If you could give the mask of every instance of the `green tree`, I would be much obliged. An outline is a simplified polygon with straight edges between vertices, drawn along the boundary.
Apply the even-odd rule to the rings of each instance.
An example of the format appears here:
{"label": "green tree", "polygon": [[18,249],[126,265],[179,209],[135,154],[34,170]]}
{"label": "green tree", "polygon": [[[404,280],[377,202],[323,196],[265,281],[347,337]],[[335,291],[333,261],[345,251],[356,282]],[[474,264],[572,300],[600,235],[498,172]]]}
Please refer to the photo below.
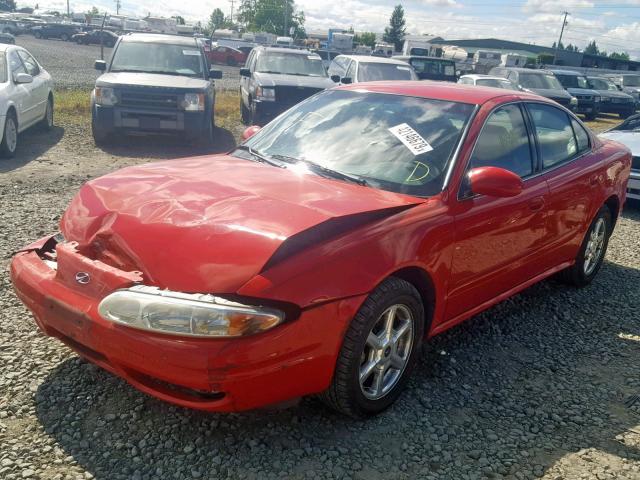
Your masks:
{"label": "green tree", "polygon": [[17,6],[15,0],[1,0],[0,3],[0,10],[3,11],[15,11]]}
{"label": "green tree", "polygon": [[179,15],[175,15],[177,16],[171,17],[175,19],[177,24],[180,25],[185,25],[185,21],[183,17]]}
{"label": "green tree", "polygon": [[609,56],[610,58],[624,60],[630,60],[630,57],[628,53],[626,52],[622,52],[620,53],[616,52],[612,52]]}
{"label": "green tree", "polygon": [[87,14],[92,16],[96,16],[100,15],[100,13],[97,7],[95,6],[93,6],[87,13]]}
{"label": "green tree", "polygon": [[376,34],[373,32],[361,32],[363,33],[356,34],[354,38],[354,42],[360,45],[368,46],[369,47],[374,48],[376,43]]}
{"label": "green tree", "polygon": [[210,16],[208,24],[208,29],[211,33],[218,29],[222,28],[225,23],[225,17],[224,13],[220,8],[216,8]]}
{"label": "green tree", "polygon": [[306,35],[304,28],[305,17],[304,12],[296,10],[296,6],[294,0],[256,0],[254,4],[253,21],[247,28],[253,31],[264,31],[278,35],[289,35],[289,28],[294,27],[294,36],[298,38],[304,38]]}
{"label": "green tree", "polygon": [[592,40],[587,46],[584,50],[584,54],[598,55],[600,52],[598,48],[595,40]]}
{"label": "green tree", "polygon": [[404,8],[400,5],[396,5],[390,19],[390,23],[388,27],[386,27],[383,37],[384,41],[394,45],[396,50],[398,51],[402,49],[403,42],[406,32],[406,21],[404,17]]}
{"label": "green tree", "polygon": [[255,14],[255,0],[241,0],[236,17],[238,22],[246,27],[248,27],[254,24]]}

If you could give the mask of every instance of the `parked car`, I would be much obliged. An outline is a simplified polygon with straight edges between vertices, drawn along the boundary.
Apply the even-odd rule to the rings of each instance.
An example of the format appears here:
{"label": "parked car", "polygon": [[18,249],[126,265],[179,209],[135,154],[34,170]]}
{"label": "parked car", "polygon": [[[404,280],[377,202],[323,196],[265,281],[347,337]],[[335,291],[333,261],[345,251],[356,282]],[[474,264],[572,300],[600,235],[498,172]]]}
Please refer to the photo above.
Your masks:
{"label": "parked car", "polygon": [[599,93],[589,87],[587,79],[585,75],[574,71],[554,69],[548,71],[552,72],[565,89],[573,96],[577,99],[578,103],[575,109],[575,113],[584,114],[587,120],[594,120],[600,111],[601,97]]}
{"label": "parked car", "polygon": [[232,66],[243,65],[247,59],[247,55],[243,52],[237,49],[231,47],[216,45],[214,43],[206,53],[207,58],[211,64],[222,64]]}
{"label": "parked car", "polygon": [[77,43],[86,45],[93,44],[103,45],[109,48],[113,48],[118,40],[119,36],[108,30],[90,30],[92,31],[79,33],[72,36],[72,40]]}
{"label": "parked car", "polygon": [[640,107],[640,74],[603,74],[602,76],[610,79],[618,86],[619,90],[632,95],[636,104],[636,109]]}
{"label": "parked car", "polygon": [[291,107],[324,89],[333,87],[334,83],[328,78],[320,57],[306,50],[300,50],[276,47],[256,47],[251,52],[246,63],[246,68],[240,69],[240,105],[242,122],[246,124],[262,124],[282,113]]}
{"label": "parked car", "polygon": [[418,56],[396,56],[392,58],[405,62],[411,66],[420,80],[430,80],[439,81],[456,82],[458,78],[456,74],[456,66],[454,61],[442,58]]}
{"label": "parked car", "polygon": [[15,44],[15,38],[12,34],[8,33],[0,33],[0,44]]}
{"label": "parked car", "polygon": [[629,182],[627,189],[627,196],[628,198],[640,201],[640,113],[626,119],[623,123],[604,133],[600,134],[600,137],[609,140],[613,140],[619,142],[629,148],[632,153],[632,164]]}
{"label": "parked car", "polygon": [[625,198],[632,156],[621,144],[597,139],[569,110],[536,95],[437,83],[382,82],[329,89],[301,103],[263,128],[250,127],[243,136],[247,141],[228,154],[132,166],[88,182],[73,199],[60,223],[61,233],[45,237],[17,252],[11,263],[11,277],[19,298],[33,311],[38,325],[46,334],[58,338],[88,360],[121,377],[144,392],[185,407],[214,411],[246,410],[318,393],[334,409],[358,418],[380,412],[397,400],[419,358],[423,342],[559,271],[565,282],[585,287],[597,276]]}
{"label": "parked car", "polygon": [[371,56],[345,55],[340,55],[334,59],[329,68],[328,72],[334,82],[345,84],[375,81],[389,80],[400,81],[418,80],[418,77],[412,67],[405,62],[401,60],[390,58]]}
{"label": "parked car", "polygon": [[3,58],[0,62],[0,154],[4,157],[11,157],[15,154],[19,140],[19,133],[35,125],[39,125],[46,129],[51,129],[53,125],[53,81],[49,74],[25,48],[6,44],[0,44],[0,54]]}
{"label": "parked car", "polygon": [[69,41],[76,34],[80,33],[81,30],[79,26],[73,24],[57,23],[48,24],[32,27],[30,30],[34,37],[40,39],[47,39],[52,38],[59,39],[63,41]]}
{"label": "parked car", "polygon": [[96,144],[108,143],[115,133],[180,134],[190,142],[208,145],[213,141],[215,92],[213,80],[222,78],[222,71],[208,69],[203,50],[195,38],[156,34],[128,34],[120,37],[113,51],[110,62],[96,60],[96,69],[104,72],[97,80],[91,96],[92,130]]}
{"label": "parked car", "polygon": [[342,52],[319,49],[311,50],[311,52],[318,55],[322,60],[323,66],[327,71],[332,62],[337,56],[341,55]]}
{"label": "parked car", "polygon": [[587,80],[589,87],[599,93],[601,97],[600,112],[605,113],[612,113],[617,114],[623,119],[628,117],[635,112],[635,101],[632,95],[620,91],[616,85],[609,78],[594,76],[588,76]]}
{"label": "parked car", "polygon": [[470,74],[461,76],[457,83],[465,85],[470,85],[488,87],[499,88],[509,90],[514,90],[518,91],[519,89],[516,85],[509,80],[503,77],[477,74]]}
{"label": "parked car", "polygon": [[508,79],[524,91],[535,93],[541,96],[548,98],[573,111],[578,107],[578,100],[566,90],[554,75],[549,70],[535,70],[523,68],[509,67],[493,67],[488,74],[503,77]]}

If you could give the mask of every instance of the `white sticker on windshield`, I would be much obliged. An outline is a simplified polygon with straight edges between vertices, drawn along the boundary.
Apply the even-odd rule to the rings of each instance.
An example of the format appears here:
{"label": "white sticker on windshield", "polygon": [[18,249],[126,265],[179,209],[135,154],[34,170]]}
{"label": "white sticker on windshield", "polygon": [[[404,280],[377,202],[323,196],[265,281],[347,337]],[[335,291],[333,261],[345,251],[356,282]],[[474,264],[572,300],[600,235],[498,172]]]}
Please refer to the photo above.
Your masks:
{"label": "white sticker on windshield", "polygon": [[415,156],[429,152],[433,150],[433,147],[417,132],[408,124],[404,123],[388,129],[389,131],[405,145]]}
{"label": "white sticker on windshield", "polygon": [[200,55],[200,51],[198,50],[183,50],[183,55],[194,56],[198,56]]}
{"label": "white sticker on windshield", "polygon": [[399,66],[396,67],[398,70],[409,71],[412,69],[409,67]]}
{"label": "white sticker on windshield", "polygon": [[313,60],[321,60],[321,57],[318,55],[308,55],[308,59]]}

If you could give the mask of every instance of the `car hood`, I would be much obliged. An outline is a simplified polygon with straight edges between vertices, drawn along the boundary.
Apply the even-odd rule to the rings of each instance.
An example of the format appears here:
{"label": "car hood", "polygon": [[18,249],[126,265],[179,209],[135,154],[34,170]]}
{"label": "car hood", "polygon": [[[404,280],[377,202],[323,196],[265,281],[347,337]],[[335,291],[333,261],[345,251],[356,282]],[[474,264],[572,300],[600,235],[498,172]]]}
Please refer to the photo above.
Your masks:
{"label": "car hood", "polygon": [[624,145],[631,150],[633,156],[640,156],[640,131],[630,131],[614,130],[610,130],[599,135],[599,137],[607,139],[616,141]]}
{"label": "car hood", "polygon": [[557,99],[570,99],[572,95],[565,90],[551,89],[527,89],[537,94],[546,98]]}
{"label": "car hood", "polygon": [[105,73],[98,78],[96,82],[96,86],[121,86],[150,87],[171,88],[176,89],[203,90],[208,87],[208,81],[202,79],[183,76],[146,73],[122,72],[117,72],[113,73]]}
{"label": "car hood", "polygon": [[596,96],[600,93],[596,91],[591,89],[575,88],[568,88],[566,89],[571,95],[575,96],[579,95],[588,96]]}
{"label": "car hood", "polygon": [[292,171],[227,156],[213,156],[162,162],[127,168],[88,182],[75,197],[61,220],[61,230],[67,240],[77,242],[79,250],[89,257],[127,271],[142,271],[146,283],[178,291],[210,293],[233,293],[264,269],[268,261],[287,259],[286,251],[300,250],[369,222],[389,216],[424,202],[422,199]]}
{"label": "car hood", "polygon": [[622,91],[604,90],[598,90],[597,92],[604,98],[618,98],[633,99],[633,97],[627,93],[621,92]]}
{"label": "car hood", "polygon": [[287,86],[306,87],[324,89],[330,88],[336,85],[329,77],[316,77],[292,75],[276,74],[255,72],[254,75],[257,82],[262,86]]}

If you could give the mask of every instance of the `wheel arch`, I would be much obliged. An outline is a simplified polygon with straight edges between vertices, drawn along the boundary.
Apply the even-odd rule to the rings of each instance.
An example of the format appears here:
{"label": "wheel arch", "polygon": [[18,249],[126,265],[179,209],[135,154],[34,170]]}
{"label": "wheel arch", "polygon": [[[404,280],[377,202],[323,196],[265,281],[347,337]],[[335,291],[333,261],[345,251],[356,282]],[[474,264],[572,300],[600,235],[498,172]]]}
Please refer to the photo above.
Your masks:
{"label": "wheel arch", "polygon": [[605,199],[604,205],[610,210],[612,221],[612,228],[615,227],[620,211],[620,201],[617,195],[611,195],[606,201]]}
{"label": "wheel arch", "polygon": [[434,316],[436,304],[436,291],[434,282],[428,272],[422,268],[415,266],[409,266],[396,271],[387,277],[395,277],[406,281],[414,286],[420,295],[424,307],[425,317],[424,333],[427,337],[430,332]]}

